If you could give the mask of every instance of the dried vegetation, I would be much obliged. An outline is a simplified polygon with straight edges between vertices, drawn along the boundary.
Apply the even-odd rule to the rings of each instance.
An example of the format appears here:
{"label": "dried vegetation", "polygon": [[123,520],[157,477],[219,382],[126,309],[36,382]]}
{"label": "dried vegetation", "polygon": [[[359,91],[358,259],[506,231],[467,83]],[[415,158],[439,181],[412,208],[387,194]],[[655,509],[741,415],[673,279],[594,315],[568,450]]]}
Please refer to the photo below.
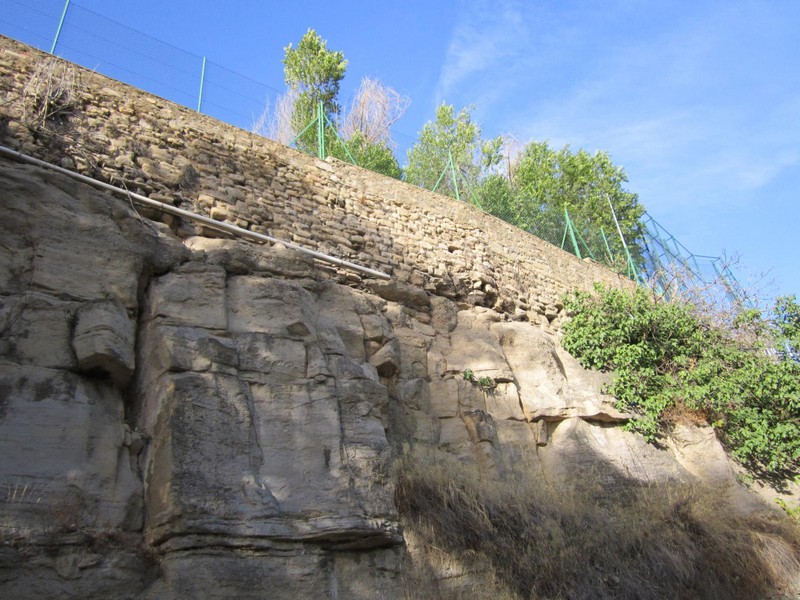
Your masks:
{"label": "dried vegetation", "polygon": [[[514,599],[712,599],[785,598],[800,570],[800,534],[790,520],[753,515],[741,518],[720,503],[711,492],[688,487],[630,487],[610,495],[606,489],[601,498],[586,488],[554,489],[544,484],[518,477],[498,482],[482,481],[465,467],[416,457],[399,465],[396,499],[408,537],[418,539],[427,559],[428,582],[415,581],[409,585],[416,589],[427,586],[428,596],[444,598],[484,598],[492,590],[492,597]],[[477,573],[480,585],[442,587],[446,562],[462,565],[483,565]],[[422,572],[419,555],[414,566]]]}
{"label": "dried vegetation", "polygon": [[23,122],[34,131],[45,133],[56,133],[59,129],[79,107],[80,100],[79,93],[81,87],[80,74],[77,68],[56,58],[52,58],[39,62],[23,90]]}

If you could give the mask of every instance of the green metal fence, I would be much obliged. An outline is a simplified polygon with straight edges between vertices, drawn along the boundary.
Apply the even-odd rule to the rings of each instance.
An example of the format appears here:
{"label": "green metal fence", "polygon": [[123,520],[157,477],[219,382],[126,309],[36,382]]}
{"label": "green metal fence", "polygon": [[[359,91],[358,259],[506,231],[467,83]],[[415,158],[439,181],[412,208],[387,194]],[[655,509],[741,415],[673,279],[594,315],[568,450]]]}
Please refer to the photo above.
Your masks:
{"label": "green metal fence", "polygon": [[[91,11],[70,0],[61,3],[50,0],[4,0],[5,7],[0,13],[0,33],[243,129],[252,130],[266,107],[274,104],[281,91],[226,68],[207,59],[163,42]],[[739,283],[722,258],[692,254],[649,215],[645,215],[643,237],[639,240],[624,240],[621,231],[606,231],[590,223],[576,222],[566,209],[561,213],[543,213],[526,220],[534,224],[527,228],[528,232],[579,257],[602,263],[631,278],[651,286],[667,297],[678,295],[687,289],[714,289],[732,303],[743,297]],[[513,224],[518,222],[517,215],[483,206],[467,180],[457,170],[450,155],[433,191],[446,181],[458,200],[466,201]],[[334,135],[352,162],[356,162],[320,106],[308,124],[295,139],[316,128],[316,154],[324,159],[327,154],[326,136]]]}
{"label": "green metal fence", "polygon": [[4,0],[0,18],[0,33],[105,75],[244,129],[251,130],[266,106],[274,101],[282,93],[278,89],[233,71],[202,56],[181,49],[95,13],[70,0],[55,2],[51,0]]}

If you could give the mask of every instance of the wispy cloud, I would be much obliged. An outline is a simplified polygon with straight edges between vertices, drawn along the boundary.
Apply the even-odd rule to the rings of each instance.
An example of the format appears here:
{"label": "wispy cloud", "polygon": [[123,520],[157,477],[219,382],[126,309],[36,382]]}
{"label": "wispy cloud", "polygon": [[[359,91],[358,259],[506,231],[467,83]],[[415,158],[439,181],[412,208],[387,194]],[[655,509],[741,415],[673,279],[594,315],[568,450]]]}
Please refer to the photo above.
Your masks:
{"label": "wispy cloud", "polygon": [[450,42],[435,91],[435,100],[439,102],[447,99],[462,83],[474,81],[477,77],[483,80],[490,78],[500,64],[505,60],[517,57],[527,40],[527,26],[518,2],[510,0],[503,0],[497,2],[485,1],[472,3],[465,1]]}
{"label": "wispy cloud", "polygon": [[769,250],[781,241],[774,233],[757,242],[756,226],[772,232],[800,218],[800,75],[794,57],[800,55],[800,38],[795,30],[800,9],[761,3],[732,3],[722,0],[705,3],[682,3],[679,12],[669,3],[638,1],[595,4],[585,2],[464,4],[441,69],[434,100],[477,105],[476,116],[487,136],[510,132],[520,139],[549,140],[553,146],[606,150],[629,173],[629,185],[653,214],[663,217],[702,243],[698,251],[714,252],[726,246],[764,258],[785,255],[785,250]]}

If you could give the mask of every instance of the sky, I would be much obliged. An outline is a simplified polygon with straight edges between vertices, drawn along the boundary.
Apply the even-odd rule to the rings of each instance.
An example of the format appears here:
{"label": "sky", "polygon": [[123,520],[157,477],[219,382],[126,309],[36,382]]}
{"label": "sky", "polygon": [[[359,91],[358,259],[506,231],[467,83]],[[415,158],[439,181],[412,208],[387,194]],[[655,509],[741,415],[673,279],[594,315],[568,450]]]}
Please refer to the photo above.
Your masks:
{"label": "sky", "polygon": [[[440,103],[474,107],[472,113],[487,138],[509,133],[522,142],[547,140],[552,147],[606,151],[628,174],[627,190],[637,193],[650,214],[694,254],[738,258],[734,270],[741,282],[768,295],[800,293],[797,241],[800,233],[800,0],[673,0],[577,0],[479,1],[407,0],[403,2],[296,0],[292,1],[76,0],[73,4],[265,84],[275,95],[284,89],[282,59],[286,45],[297,42],[308,28],[315,28],[333,50],[341,50],[349,62],[339,97],[345,105],[365,76],[376,78],[410,98],[409,110],[394,128],[401,165],[409,146]],[[59,19],[63,0],[5,0],[7,14],[35,8],[29,32],[41,24],[33,20]],[[110,38],[128,38],[111,27],[103,27]],[[85,34],[74,42],[102,47]]]}

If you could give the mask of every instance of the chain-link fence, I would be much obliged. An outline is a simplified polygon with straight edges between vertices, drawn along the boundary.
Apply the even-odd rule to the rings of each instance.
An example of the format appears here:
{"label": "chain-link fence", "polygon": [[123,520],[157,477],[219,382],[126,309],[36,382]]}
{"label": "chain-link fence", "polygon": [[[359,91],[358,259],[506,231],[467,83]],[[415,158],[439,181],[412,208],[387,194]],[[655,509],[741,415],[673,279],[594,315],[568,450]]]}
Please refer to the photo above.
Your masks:
{"label": "chain-link fence", "polygon": [[[254,131],[267,107],[274,106],[281,91],[228,69],[201,56],[178,48],[91,11],[69,0],[62,3],[51,0],[5,0],[4,10],[0,14],[0,33],[161,97],[193,109],[243,129]],[[722,289],[731,300],[741,296],[739,285],[729,268],[721,258],[696,255],[690,252],[649,215],[643,219],[644,231],[640,239],[624,240],[620,231],[606,231],[588,222],[577,221],[566,211],[541,210],[515,206],[483,206],[465,181],[458,183],[459,175],[454,171],[441,175],[452,178],[456,189],[463,185],[459,200],[470,202],[548,242],[580,257],[592,259],[632,278],[652,286],[669,298],[689,289]],[[524,209],[531,214],[517,214]]]}
{"label": "chain-link fence", "polygon": [[201,56],[188,52],[107,18],[70,1],[61,4],[48,0],[4,0],[5,7],[0,16],[0,33],[23,42],[100,73],[247,130],[252,130],[265,108],[274,103],[280,91],[222,66]]}

